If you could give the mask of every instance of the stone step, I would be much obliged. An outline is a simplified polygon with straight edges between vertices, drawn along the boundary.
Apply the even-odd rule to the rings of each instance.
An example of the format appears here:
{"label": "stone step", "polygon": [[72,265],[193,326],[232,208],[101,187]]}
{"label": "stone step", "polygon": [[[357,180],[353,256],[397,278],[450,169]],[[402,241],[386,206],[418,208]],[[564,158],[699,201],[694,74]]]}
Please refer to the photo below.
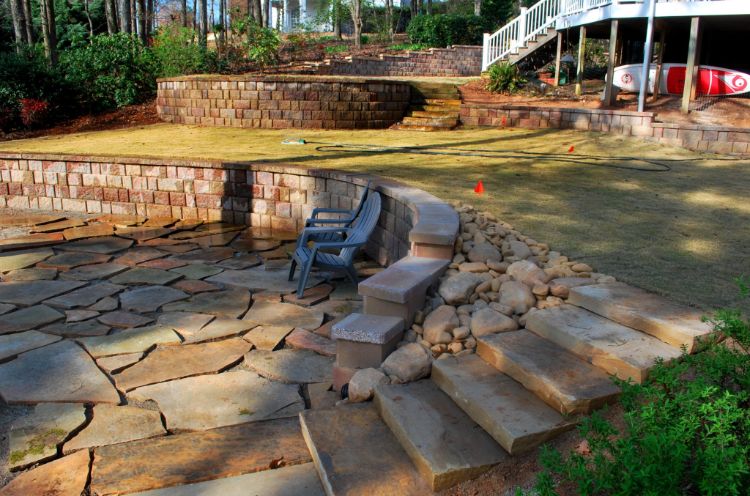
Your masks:
{"label": "stone step", "polygon": [[477,354],[485,361],[522,384],[549,405],[564,414],[572,414],[587,413],[615,400],[621,391],[608,375],[598,368],[573,355],[554,343],[524,329],[523,330],[493,334],[478,339]]}
{"label": "stone step", "polygon": [[376,389],[374,402],[381,416],[424,477],[436,492],[467,480],[473,479],[496,464],[508,459],[508,454],[429,379],[402,385],[382,385]]}
{"label": "stone step", "polygon": [[530,450],[561,433],[574,427],[575,423],[566,419],[517,382],[485,362],[476,355],[469,355],[459,358],[450,357],[433,362],[432,380],[463,410],[505,449],[509,453],[513,455]]}
{"label": "stone step", "polygon": [[699,337],[704,337],[712,331],[710,324],[701,321],[704,312],[674,303],[660,296],[623,283],[610,283],[593,285],[571,289],[568,302],[583,308],[626,326],[645,332],[673,346],[686,346],[689,352],[694,352]]}
{"label": "stone step", "polygon": [[419,104],[414,105],[410,105],[410,109],[429,112],[444,113],[457,114],[461,111],[459,107],[445,106],[433,105]]}
{"label": "stone step", "polygon": [[535,311],[529,314],[526,324],[526,328],[558,345],[586,361],[623,380],[632,379],[636,384],[645,380],[658,357],[667,361],[680,357],[682,351],[651,336],[629,328],[583,309],[572,305],[563,305],[558,307]]}
{"label": "stone step", "polygon": [[430,105],[434,105],[446,107],[446,106],[455,107],[460,107],[461,103],[461,99],[437,99],[427,98],[426,103]]}
{"label": "stone step", "polygon": [[457,119],[449,117],[447,118],[430,118],[408,117],[403,117],[402,124],[409,125],[423,126],[444,128],[449,129],[457,125]]}
{"label": "stone step", "polygon": [[429,132],[434,132],[450,130],[450,128],[430,126],[424,125],[418,125],[400,124],[395,124],[391,129],[396,130],[414,131]]}
{"label": "stone step", "polygon": [[404,495],[426,495],[432,492],[389,428],[380,418],[376,409],[372,404],[346,405],[327,410],[306,410],[300,414],[302,432],[326,494],[330,496],[359,496],[365,494],[369,496]]}
{"label": "stone step", "polygon": [[458,119],[458,111],[432,111],[414,110],[410,110],[408,117],[424,118],[435,119]]}

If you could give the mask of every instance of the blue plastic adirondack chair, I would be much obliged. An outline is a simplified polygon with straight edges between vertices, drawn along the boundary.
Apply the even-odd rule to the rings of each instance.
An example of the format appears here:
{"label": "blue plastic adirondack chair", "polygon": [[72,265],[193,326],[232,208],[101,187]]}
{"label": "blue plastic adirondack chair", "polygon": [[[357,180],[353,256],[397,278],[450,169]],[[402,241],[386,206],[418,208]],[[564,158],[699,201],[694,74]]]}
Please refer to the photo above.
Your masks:
{"label": "blue plastic adirondack chair", "polygon": [[[353,263],[354,258],[361,247],[365,245],[378,222],[381,211],[381,198],[379,193],[371,192],[363,203],[361,210],[349,227],[311,227],[305,228],[298,241],[297,247],[293,255],[289,276],[289,281],[293,281],[296,265],[300,265],[300,277],[297,289],[297,296],[302,299],[309,274],[313,266],[328,270],[345,273],[354,284],[358,282],[356,270]],[[334,234],[341,238],[335,241],[313,241],[313,247],[307,246],[314,235]],[[324,250],[338,250],[338,254],[320,251]]]}
{"label": "blue plastic adirondack chair", "polygon": [[[349,228],[359,215],[368,197],[370,190],[371,180],[368,180],[361,198],[356,208],[351,210],[347,209],[333,208],[315,208],[312,213],[312,216],[306,220],[305,228],[314,227],[330,227],[337,226]],[[337,230],[334,232],[318,233],[309,237],[308,241],[327,241],[342,240],[341,232]],[[317,218],[322,213],[329,213],[338,214],[339,218]]]}

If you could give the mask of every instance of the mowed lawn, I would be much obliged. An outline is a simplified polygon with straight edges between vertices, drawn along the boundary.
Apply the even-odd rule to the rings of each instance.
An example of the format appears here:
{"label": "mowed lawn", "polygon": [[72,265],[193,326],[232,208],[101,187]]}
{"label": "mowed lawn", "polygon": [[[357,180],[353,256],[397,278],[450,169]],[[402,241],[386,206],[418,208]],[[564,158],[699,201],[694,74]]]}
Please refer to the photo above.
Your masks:
{"label": "mowed lawn", "polygon": [[[627,138],[573,131],[470,129],[431,133],[392,131],[251,130],[162,125],[0,143],[0,151],[41,152],[83,154],[199,158],[296,164],[371,173],[404,181],[448,200],[461,200],[490,211],[533,238],[549,243],[552,248],[627,282],[708,310],[741,304],[733,280],[750,269],[750,160],[691,152]],[[301,146],[281,145],[285,138],[303,138],[309,143]],[[472,191],[478,179],[484,182],[485,194],[479,197]],[[385,149],[376,147],[411,147],[407,149]]]}

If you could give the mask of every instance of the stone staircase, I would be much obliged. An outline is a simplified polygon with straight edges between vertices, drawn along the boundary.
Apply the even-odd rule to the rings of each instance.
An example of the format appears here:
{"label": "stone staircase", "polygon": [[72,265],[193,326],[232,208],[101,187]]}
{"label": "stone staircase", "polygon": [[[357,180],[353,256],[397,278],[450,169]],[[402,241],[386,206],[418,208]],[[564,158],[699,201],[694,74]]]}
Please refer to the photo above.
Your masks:
{"label": "stone staircase", "polygon": [[392,129],[401,130],[432,131],[450,130],[458,127],[461,101],[459,92],[455,84],[443,83],[434,83],[412,82],[410,105],[406,115],[400,123],[394,125]]}
{"label": "stone staircase", "polygon": [[[328,495],[361,494],[364,487],[373,494],[430,494],[474,477],[520,453],[528,452],[575,426],[579,417],[616,400],[620,392],[610,376],[641,382],[646,379],[658,356],[668,361],[695,350],[696,339],[709,333],[711,328],[700,320],[701,312],[672,303],[660,297],[619,282],[570,288],[568,304],[531,312],[524,329],[478,337],[477,353],[433,361],[431,378],[407,384],[380,385],[375,389],[374,405],[345,405],[326,413],[307,411],[301,414],[304,434]],[[326,428],[335,423],[340,444],[332,445]],[[373,477],[373,467],[378,467],[377,485],[367,485],[363,482]],[[351,461],[354,452],[358,453],[356,467]]]}

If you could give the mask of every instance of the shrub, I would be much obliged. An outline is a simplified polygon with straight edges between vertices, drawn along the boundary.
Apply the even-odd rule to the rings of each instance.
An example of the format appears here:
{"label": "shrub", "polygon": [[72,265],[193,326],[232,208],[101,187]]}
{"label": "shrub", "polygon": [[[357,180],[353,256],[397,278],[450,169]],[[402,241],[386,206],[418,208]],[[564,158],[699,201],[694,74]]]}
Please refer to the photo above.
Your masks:
{"label": "shrub", "polygon": [[419,15],[412,19],[407,28],[407,32],[411,42],[422,44],[433,47],[446,47],[450,45],[465,44],[474,45],[481,44],[483,33],[485,29],[485,22],[481,17],[470,15],[448,14],[440,14],[438,15]]}
{"label": "shrub", "polygon": [[[544,449],[542,463],[546,470],[540,474],[535,491],[541,496],[555,495],[558,485],[554,481],[560,478],[563,485],[572,486],[582,495],[664,495],[697,494],[713,496],[745,495],[750,490],[750,323],[736,310],[724,310],[716,313],[712,321],[716,334],[704,342],[699,354],[685,355],[679,360],[668,364],[660,363],[654,368],[648,381],[642,385],[623,383],[624,431],[620,431],[597,414],[584,421],[580,429],[589,446],[590,454],[572,453],[565,458],[557,451]],[[740,279],[741,292],[747,297],[747,285]]]}
{"label": "shrub", "polygon": [[155,37],[152,50],[158,69],[158,77],[167,77],[198,73],[205,71],[207,59],[206,50],[196,42],[197,38],[195,31],[178,25],[172,24],[160,28]]}
{"label": "shrub", "polygon": [[49,114],[49,103],[43,100],[28,98],[20,99],[20,117],[22,122],[25,126],[30,128],[35,127],[45,122]]}
{"label": "shrub", "polygon": [[489,80],[486,89],[495,93],[513,93],[519,90],[526,82],[518,70],[517,66],[507,63],[499,63],[491,66],[488,72]]}
{"label": "shrub", "polygon": [[109,109],[138,103],[152,96],[156,89],[155,80],[157,69],[153,56],[136,35],[120,34],[95,36],[87,47],[68,50],[62,53],[60,59],[60,67],[64,72],[66,81],[81,90],[82,103],[94,109]]}
{"label": "shrub", "polygon": [[345,52],[349,50],[350,48],[346,45],[333,45],[331,46],[326,46],[324,50],[327,54],[332,54]]}
{"label": "shrub", "polygon": [[278,62],[278,52],[281,42],[278,32],[272,29],[261,26],[255,22],[249,22],[247,25],[247,52],[248,58],[254,62],[262,69]]}

